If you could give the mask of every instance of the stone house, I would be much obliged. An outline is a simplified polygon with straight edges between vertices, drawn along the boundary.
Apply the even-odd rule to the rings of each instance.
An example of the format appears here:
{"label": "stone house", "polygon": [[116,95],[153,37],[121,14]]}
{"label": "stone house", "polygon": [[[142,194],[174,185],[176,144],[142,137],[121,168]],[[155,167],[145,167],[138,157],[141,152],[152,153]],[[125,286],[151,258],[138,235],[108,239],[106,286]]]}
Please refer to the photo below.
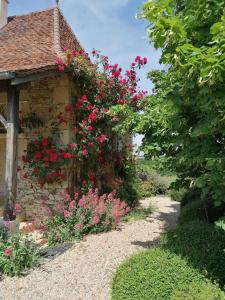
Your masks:
{"label": "stone house", "polygon": [[[33,211],[40,211],[40,194],[44,194],[54,201],[54,196],[58,187],[54,187],[40,191],[39,187],[28,181],[22,179],[22,172],[18,171],[25,148],[26,150],[28,140],[32,134],[32,130],[19,130],[19,118],[25,118],[34,114],[40,118],[44,125],[42,130],[45,134],[48,130],[48,126],[50,109],[53,105],[59,112],[61,107],[70,102],[72,93],[76,93],[72,84],[72,80],[68,75],[59,73],[56,69],[55,62],[56,57],[61,56],[65,46],[76,50],[81,49],[81,45],[72,31],[57,5],[53,8],[38,12],[34,12],[24,15],[9,17],[7,15],[8,0],[0,0],[0,206],[4,207],[4,215],[5,219],[12,219],[12,207],[16,200],[26,206],[27,215]],[[62,125],[60,129],[61,134],[60,136],[64,143],[69,143],[70,139],[70,130],[68,125]]]}

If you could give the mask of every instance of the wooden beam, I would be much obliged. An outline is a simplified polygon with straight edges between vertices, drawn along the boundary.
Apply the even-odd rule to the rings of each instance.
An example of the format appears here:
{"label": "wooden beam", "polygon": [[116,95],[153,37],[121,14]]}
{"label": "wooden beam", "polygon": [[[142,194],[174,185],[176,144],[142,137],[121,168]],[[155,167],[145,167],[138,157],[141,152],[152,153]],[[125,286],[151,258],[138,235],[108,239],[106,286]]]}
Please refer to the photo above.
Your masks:
{"label": "wooden beam", "polygon": [[6,129],[7,126],[7,122],[2,114],[0,114],[0,124],[1,122]]}
{"label": "wooden beam", "polygon": [[11,85],[18,85],[29,82],[43,79],[48,77],[53,74],[55,73],[51,72],[42,72],[44,73],[34,74],[29,75],[22,77],[15,77],[15,78],[11,80]]}
{"label": "wooden beam", "polygon": [[6,195],[4,213],[4,220],[10,221],[15,219],[14,210],[17,194],[17,162],[18,140],[19,116],[19,92],[15,86],[9,86],[7,92],[8,96],[7,109],[7,129],[6,152],[6,171],[5,175],[6,191]]}

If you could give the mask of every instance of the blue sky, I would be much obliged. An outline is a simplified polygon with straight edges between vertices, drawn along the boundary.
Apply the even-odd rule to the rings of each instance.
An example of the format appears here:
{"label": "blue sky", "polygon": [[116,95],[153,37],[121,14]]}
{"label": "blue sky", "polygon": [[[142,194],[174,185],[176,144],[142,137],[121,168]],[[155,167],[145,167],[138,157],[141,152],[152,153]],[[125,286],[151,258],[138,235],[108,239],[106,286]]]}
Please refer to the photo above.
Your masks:
{"label": "blue sky", "polygon": [[[158,64],[160,52],[155,50],[148,40],[146,29],[147,23],[143,20],[137,20],[135,17],[138,12],[138,8],[143,4],[143,0],[60,0],[60,6],[63,13],[76,35],[87,52],[90,52],[94,47],[111,58],[112,63],[118,63],[125,70],[128,68],[132,60],[138,55],[147,57],[149,62],[145,69],[140,72],[140,84],[141,88],[150,92],[152,88],[152,84],[146,77],[149,70],[159,68]],[[9,15],[13,15],[27,13],[32,11],[41,10],[55,5],[55,0],[10,0],[9,11]],[[135,143],[140,144],[141,137],[137,137]]]}
{"label": "blue sky", "polygon": [[[150,92],[152,88],[150,81],[146,79],[146,75],[149,70],[158,67],[159,54],[149,43],[146,31],[146,23],[142,20],[137,20],[135,16],[144,0],[60,0],[60,6],[65,16],[84,48],[89,52],[94,48],[101,50],[103,54],[108,55],[111,59],[113,63],[119,63],[125,69],[129,67],[130,62],[134,59],[136,55],[147,56],[149,61],[148,65],[140,74],[141,81],[140,84],[142,88]],[[55,5],[55,0],[40,0],[36,1],[28,0],[10,0],[9,10],[9,14],[12,15],[27,13],[32,11],[41,10]]]}

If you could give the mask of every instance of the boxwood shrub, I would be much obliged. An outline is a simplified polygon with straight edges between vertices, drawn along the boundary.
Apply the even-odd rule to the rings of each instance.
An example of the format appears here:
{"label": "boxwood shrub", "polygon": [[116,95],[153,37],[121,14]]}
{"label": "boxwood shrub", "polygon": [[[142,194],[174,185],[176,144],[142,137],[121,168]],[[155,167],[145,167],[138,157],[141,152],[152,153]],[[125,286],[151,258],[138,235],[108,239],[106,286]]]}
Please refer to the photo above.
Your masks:
{"label": "boxwood shrub", "polygon": [[[201,274],[192,268],[188,266],[187,262],[176,255],[168,251],[164,251],[157,248],[155,249],[151,249],[138,254],[126,260],[119,268],[114,276],[112,292],[112,300],[141,300],[190,299],[202,299],[197,297],[199,295],[205,299],[210,300],[223,299],[223,294],[220,289],[211,283]],[[183,295],[188,292],[190,296],[189,298],[183,298]],[[193,296],[192,292],[193,285],[195,287]]]}
{"label": "boxwood shrub", "polygon": [[197,269],[210,278],[210,279],[215,280],[222,286],[225,284],[225,235],[223,230],[217,229],[211,224],[205,222],[197,221],[187,223],[174,229],[170,230],[162,236],[161,243],[161,247],[174,253],[186,259],[191,266]]}

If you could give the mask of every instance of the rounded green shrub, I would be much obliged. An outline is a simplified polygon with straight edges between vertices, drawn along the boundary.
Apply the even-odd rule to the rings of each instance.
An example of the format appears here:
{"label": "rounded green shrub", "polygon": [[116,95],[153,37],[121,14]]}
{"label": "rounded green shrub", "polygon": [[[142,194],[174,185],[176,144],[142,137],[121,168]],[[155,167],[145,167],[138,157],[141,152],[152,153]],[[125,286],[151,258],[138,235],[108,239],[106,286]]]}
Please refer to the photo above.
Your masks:
{"label": "rounded green shrub", "polygon": [[186,298],[189,299],[198,299],[197,296],[202,293],[201,287],[205,287],[208,292],[206,299],[210,300],[221,299],[223,298],[215,298],[222,292],[205,278],[204,276],[188,266],[187,262],[169,251],[164,251],[157,248],[145,251],[126,260],[118,269],[114,277],[112,291],[112,300],[153,300],[180,299],[175,297],[184,291],[190,291],[190,286],[195,285],[196,298]]}
{"label": "rounded green shrub", "polygon": [[166,250],[169,250],[174,253],[186,259],[191,266],[199,270],[206,276],[213,280],[216,280],[222,287],[225,283],[225,235],[223,231],[215,228],[213,225],[205,222],[197,221],[192,221],[194,222],[187,223],[174,229],[170,230],[162,236],[161,243],[161,247]]}
{"label": "rounded green shrub", "polygon": [[175,290],[171,296],[170,300],[224,300],[225,296],[223,292],[215,285],[209,284],[204,282],[201,284],[198,282],[193,282],[187,287],[183,288],[179,290]]}

